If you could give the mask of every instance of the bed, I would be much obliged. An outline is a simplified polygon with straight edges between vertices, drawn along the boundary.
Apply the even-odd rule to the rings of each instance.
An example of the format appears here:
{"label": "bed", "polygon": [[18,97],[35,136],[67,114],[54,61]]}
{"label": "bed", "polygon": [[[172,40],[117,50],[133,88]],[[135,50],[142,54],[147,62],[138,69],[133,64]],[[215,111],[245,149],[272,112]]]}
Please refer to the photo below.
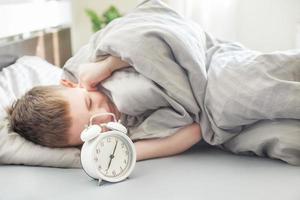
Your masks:
{"label": "bed", "polygon": [[0,153],[0,200],[32,199],[90,199],[144,199],[226,199],[251,199],[296,200],[300,199],[300,168],[281,161],[251,156],[234,155],[202,142],[196,145],[183,154],[167,158],[155,159],[138,162],[133,172],[127,180],[116,184],[106,183],[99,187],[96,181],[87,176],[81,168],[79,157],[79,150],[74,148],[66,149],[51,149],[39,146],[23,139],[15,133],[10,133],[4,125],[5,115],[3,108],[31,87],[35,85],[46,84],[57,84],[61,74],[61,69],[56,67],[37,57],[26,56],[18,59],[16,63],[5,68],[0,73],[0,89],[1,97],[6,96],[1,102]]}

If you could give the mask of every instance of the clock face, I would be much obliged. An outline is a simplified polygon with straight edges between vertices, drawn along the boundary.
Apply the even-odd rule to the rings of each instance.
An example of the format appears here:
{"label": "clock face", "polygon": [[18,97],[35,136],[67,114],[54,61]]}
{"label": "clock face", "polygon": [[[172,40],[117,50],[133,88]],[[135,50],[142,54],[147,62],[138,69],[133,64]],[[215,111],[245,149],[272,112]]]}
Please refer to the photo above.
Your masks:
{"label": "clock face", "polygon": [[106,177],[117,177],[127,172],[130,166],[131,160],[132,158],[130,146],[126,140],[121,137],[119,137],[116,135],[110,135],[105,137],[104,137],[100,140],[97,143],[95,151],[96,151],[95,155],[94,160],[96,163],[97,168],[98,172],[99,172]]}

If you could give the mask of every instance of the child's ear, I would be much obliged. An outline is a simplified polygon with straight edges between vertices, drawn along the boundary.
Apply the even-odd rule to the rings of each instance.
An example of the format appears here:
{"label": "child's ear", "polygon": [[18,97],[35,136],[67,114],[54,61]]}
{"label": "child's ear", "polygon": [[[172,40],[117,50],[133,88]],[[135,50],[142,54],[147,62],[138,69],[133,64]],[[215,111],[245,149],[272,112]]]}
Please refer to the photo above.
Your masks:
{"label": "child's ear", "polygon": [[78,84],[77,84],[65,79],[61,79],[60,82],[60,84],[66,87],[73,88],[79,87],[78,86]]}

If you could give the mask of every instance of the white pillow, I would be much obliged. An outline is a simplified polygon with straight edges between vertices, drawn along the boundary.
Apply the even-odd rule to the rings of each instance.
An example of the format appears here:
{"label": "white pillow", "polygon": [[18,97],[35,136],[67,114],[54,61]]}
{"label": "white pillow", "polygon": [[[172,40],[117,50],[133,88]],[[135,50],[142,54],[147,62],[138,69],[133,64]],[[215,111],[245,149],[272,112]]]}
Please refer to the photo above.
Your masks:
{"label": "white pillow", "polygon": [[50,148],[35,144],[25,139],[16,133],[8,131],[8,120],[4,118],[7,116],[5,109],[8,106],[19,97],[34,86],[41,85],[58,84],[62,73],[61,69],[53,65],[38,57],[26,56],[17,60],[15,64],[3,69],[0,73],[0,94],[1,98],[0,105],[0,164],[16,164],[33,165],[59,167],[81,167],[80,160],[80,150],[76,148]]}

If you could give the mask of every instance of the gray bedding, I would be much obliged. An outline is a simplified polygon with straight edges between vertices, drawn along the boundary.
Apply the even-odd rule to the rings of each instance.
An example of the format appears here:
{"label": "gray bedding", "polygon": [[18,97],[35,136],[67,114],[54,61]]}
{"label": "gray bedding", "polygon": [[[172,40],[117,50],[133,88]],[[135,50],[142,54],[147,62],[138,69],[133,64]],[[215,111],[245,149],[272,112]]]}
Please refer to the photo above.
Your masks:
{"label": "gray bedding", "polygon": [[0,71],[4,68],[9,66],[10,65],[14,64],[18,58],[16,55],[0,55]]}
{"label": "gray bedding", "polygon": [[[209,144],[218,146],[236,153],[249,153],[281,159],[292,164],[300,164],[300,146],[294,141],[300,141],[299,119],[300,115],[300,88],[299,84],[300,74],[300,51],[298,50],[265,54],[247,49],[240,44],[216,40],[201,29],[198,25],[183,18],[160,1],[152,0],[142,4],[126,16],[114,21],[101,31],[94,34],[89,43],[85,46],[72,58],[64,65],[65,77],[74,81],[78,78],[77,69],[80,63],[97,61],[105,58],[109,54],[120,57],[127,62],[140,74],[154,86],[139,92],[152,97],[153,89],[158,90],[168,105],[158,106],[157,111],[142,117],[146,121],[138,126],[139,133],[149,130],[148,137],[158,137],[173,133],[177,129],[194,121],[200,124],[204,140]],[[126,105],[134,105],[138,108],[144,107],[146,101],[142,101],[138,98],[132,98],[127,102],[120,95],[118,100]],[[146,137],[137,133],[134,138]],[[106,81],[113,82],[111,78]]]}

